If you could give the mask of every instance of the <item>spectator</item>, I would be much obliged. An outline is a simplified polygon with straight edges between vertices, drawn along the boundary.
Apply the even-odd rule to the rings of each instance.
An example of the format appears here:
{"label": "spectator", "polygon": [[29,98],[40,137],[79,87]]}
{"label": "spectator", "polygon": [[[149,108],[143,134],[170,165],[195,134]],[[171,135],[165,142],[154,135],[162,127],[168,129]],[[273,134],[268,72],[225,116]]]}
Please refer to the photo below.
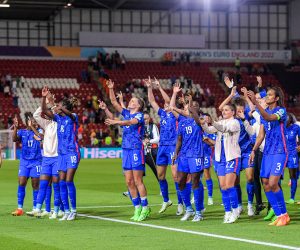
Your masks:
{"label": "spectator", "polygon": [[11,75],[9,72],[6,76],[6,81],[9,85],[10,84],[12,80]]}
{"label": "spectator", "polygon": [[24,88],[25,84],[25,78],[22,76],[20,77],[21,87]]}
{"label": "spectator", "polygon": [[96,133],[94,129],[92,129],[90,135],[90,140],[92,147],[94,145],[94,141],[96,138]]}
{"label": "spectator", "polygon": [[91,107],[92,109],[92,97],[89,95],[88,95],[86,100],[87,100],[86,104],[86,108],[90,109]]}
{"label": "spectator", "polygon": [[16,108],[18,108],[18,99],[19,97],[16,92],[13,92],[12,96],[13,98],[13,106]]}
{"label": "spectator", "polygon": [[104,143],[106,147],[111,147],[112,145],[112,139],[111,134],[107,136],[106,136],[104,140]]}
{"label": "spectator", "polygon": [[78,129],[78,139],[80,143],[83,138],[83,126],[81,123]]}
{"label": "spectator", "polygon": [[10,91],[9,84],[7,83],[4,88],[4,95],[5,97],[9,97],[10,93]]}
{"label": "spectator", "polygon": [[240,60],[238,56],[235,60],[235,66],[238,72],[240,69]]}
{"label": "spectator", "polygon": [[124,70],[125,70],[126,66],[126,59],[123,53],[121,60],[121,69]]}
{"label": "spectator", "polygon": [[92,108],[89,113],[88,119],[89,117],[89,122],[94,123],[95,123],[95,116],[96,118],[95,112]]}
{"label": "spectator", "polygon": [[99,107],[98,99],[97,96],[93,96],[92,99],[92,108],[96,111],[98,111]]}
{"label": "spectator", "polygon": [[87,124],[89,122],[88,119],[89,114],[87,110],[85,109],[84,108],[82,115],[82,122],[83,124]]}
{"label": "spectator", "polygon": [[13,79],[12,82],[12,92],[15,93],[17,88],[17,83],[16,79]]}

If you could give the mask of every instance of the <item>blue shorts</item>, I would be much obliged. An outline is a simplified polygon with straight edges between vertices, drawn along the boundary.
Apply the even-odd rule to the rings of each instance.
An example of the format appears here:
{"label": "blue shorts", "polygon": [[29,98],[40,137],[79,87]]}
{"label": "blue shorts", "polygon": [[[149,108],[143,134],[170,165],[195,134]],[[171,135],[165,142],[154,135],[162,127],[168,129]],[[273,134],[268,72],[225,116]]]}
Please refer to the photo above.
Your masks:
{"label": "blue shorts", "polygon": [[75,152],[73,153],[65,154],[61,154],[58,156],[57,165],[58,172],[59,171],[67,172],[68,169],[77,169],[78,166],[80,161],[80,155]]}
{"label": "blue shorts", "polygon": [[203,158],[191,158],[183,157],[183,156],[178,158],[178,162],[177,171],[187,173],[191,173],[189,174],[201,172],[204,168],[203,162]]}
{"label": "blue shorts", "polygon": [[226,174],[235,173],[238,177],[240,172],[241,166],[241,160],[240,158],[236,158],[236,159],[226,162],[227,161],[216,162],[217,164],[217,176],[225,176]]}
{"label": "blue shorts", "polygon": [[156,162],[157,166],[166,166],[171,165],[175,150],[176,146],[159,146],[157,155],[157,159]]}
{"label": "blue shorts", "polygon": [[122,167],[124,171],[145,171],[145,161],[144,150],[128,149],[123,149],[122,156]]}
{"label": "blue shorts", "polygon": [[241,171],[248,168],[253,168],[254,166],[253,162],[252,164],[251,162],[249,166],[249,161],[251,153],[251,151],[249,152],[242,153],[241,158]]}
{"label": "blue shorts", "polygon": [[39,178],[40,176],[41,164],[41,160],[28,160],[20,158],[20,163],[18,175],[20,177],[24,177],[22,176],[29,178],[29,177],[34,178]]}
{"label": "blue shorts", "polygon": [[260,176],[261,178],[265,178],[268,179],[271,175],[274,176],[278,176],[282,175],[287,162],[287,155],[285,154],[276,154],[272,155],[263,155],[261,167]]}
{"label": "blue shorts", "polygon": [[211,167],[212,157],[210,156],[204,156],[204,169],[209,169]]}
{"label": "blue shorts", "polygon": [[56,157],[43,157],[41,169],[41,175],[54,176],[58,176],[58,156]]}
{"label": "blue shorts", "polygon": [[299,158],[297,152],[292,152],[288,154],[288,159],[286,167],[287,165],[287,167],[292,169],[300,167],[299,166]]}

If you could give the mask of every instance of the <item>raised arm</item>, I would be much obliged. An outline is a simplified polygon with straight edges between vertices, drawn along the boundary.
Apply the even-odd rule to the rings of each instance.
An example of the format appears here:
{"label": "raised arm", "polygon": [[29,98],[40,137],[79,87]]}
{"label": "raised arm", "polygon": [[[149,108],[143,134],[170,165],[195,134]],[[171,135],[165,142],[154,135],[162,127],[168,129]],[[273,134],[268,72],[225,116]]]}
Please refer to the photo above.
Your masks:
{"label": "raised arm", "polygon": [[255,155],[255,152],[259,147],[263,141],[265,137],[265,133],[264,126],[262,123],[260,126],[259,134],[257,135],[255,144],[250,155],[249,162],[249,163],[253,163]]}
{"label": "raised arm", "polygon": [[231,91],[230,95],[223,101],[219,107],[218,106],[219,111],[222,111],[223,107],[229,103],[233,98],[236,93],[236,86],[234,86]]}
{"label": "raised arm", "polygon": [[117,100],[113,89],[114,85],[114,81],[113,83],[110,78],[107,83],[107,87],[109,88],[109,96],[112,104],[115,109],[120,113],[121,113],[123,109],[121,105],[119,104]]}
{"label": "raised arm", "polygon": [[255,95],[253,91],[248,91],[247,94],[250,99],[255,105],[258,109],[262,117],[267,121],[273,121],[280,120],[280,114],[271,114],[267,113],[263,107],[259,104],[255,97]]}
{"label": "raised arm", "polygon": [[213,127],[214,127],[219,131],[223,133],[226,132],[231,132],[231,133],[240,131],[240,125],[238,121],[237,120],[233,120],[227,124],[222,124],[222,122],[221,121],[217,122],[214,122],[212,123]]}
{"label": "raised arm", "polygon": [[42,109],[40,106],[35,112],[34,111],[33,117],[42,128],[43,128],[44,130],[47,125],[49,121],[41,117]]}
{"label": "raised arm", "polygon": [[135,125],[139,123],[139,121],[135,118],[134,118],[130,120],[122,120],[124,121],[111,119],[106,119],[105,122],[106,125],[113,125],[128,126]]}
{"label": "raised arm", "polygon": [[180,83],[176,82],[178,83],[175,83],[173,87],[173,91],[170,103],[171,108],[172,107],[176,107],[176,101],[177,95],[182,89],[180,87]]}
{"label": "raised arm", "polygon": [[241,88],[241,92],[242,92],[246,101],[250,108],[251,112],[252,112],[254,111],[256,107],[255,106],[250,99],[247,94],[247,92],[248,92],[246,87],[242,87],[244,88]]}
{"label": "raised arm", "polygon": [[157,113],[159,109],[160,108],[158,104],[156,103],[155,98],[153,94],[152,85],[150,77],[147,79],[145,79],[145,83],[148,90],[148,99],[155,112]]}
{"label": "raised arm", "polygon": [[99,104],[99,108],[103,110],[104,110],[105,113],[109,120],[110,119],[114,119],[114,115],[111,113],[107,107],[107,106],[103,101],[99,100],[98,99]]}
{"label": "raised arm", "polygon": [[124,103],[123,95],[121,91],[117,94],[117,98],[119,99],[119,102],[122,108],[125,109],[126,107]]}
{"label": "raised arm", "polygon": [[158,80],[154,77],[155,82],[154,80],[155,85],[158,87],[158,88],[165,102],[166,103],[170,103],[170,97],[168,95],[163,89],[160,84]]}
{"label": "raised arm", "polygon": [[44,86],[42,90],[42,112],[48,116],[48,117],[52,119],[54,118],[54,114],[49,110],[48,110],[46,101],[46,97],[50,94],[50,92],[47,86]]}
{"label": "raised arm", "polygon": [[28,125],[34,133],[36,137],[37,137],[41,140],[43,140],[44,136],[43,134],[38,131],[37,130],[33,125],[31,120],[29,120],[28,123]]}

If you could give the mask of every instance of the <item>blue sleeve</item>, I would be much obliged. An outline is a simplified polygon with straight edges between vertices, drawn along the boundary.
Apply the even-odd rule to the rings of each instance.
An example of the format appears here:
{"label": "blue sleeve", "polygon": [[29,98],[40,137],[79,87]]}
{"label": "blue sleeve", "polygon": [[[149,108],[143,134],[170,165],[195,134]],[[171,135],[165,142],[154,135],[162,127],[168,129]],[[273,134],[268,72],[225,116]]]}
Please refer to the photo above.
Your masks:
{"label": "blue sleeve", "polygon": [[122,109],[122,110],[121,114],[124,118],[125,116],[130,114],[130,111],[126,109]]}
{"label": "blue sleeve", "polygon": [[137,119],[139,124],[141,124],[143,121],[144,120],[143,115],[142,113],[138,113],[134,115],[133,118]]}
{"label": "blue sleeve", "polygon": [[162,116],[163,112],[163,109],[159,108],[158,111],[158,115],[161,116]]}
{"label": "blue sleeve", "polygon": [[216,134],[208,134],[208,136],[210,139],[215,141],[216,139]]}
{"label": "blue sleeve", "polygon": [[58,114],[54,114],[53,119],[55,122],[58,122],[60,118]]}
{"label": "blue sleeve", "polygon": [[279,108],[275,113],[275,114],[278,118],[278,120],[282,121],[286,121],[287,119],[287,113],[285,109],[283,108]]}
{"label": "blue sleeve", "polygon": [[20,139],[22,136],[23,130],[18,130],[17,133],[17,135]]}
{"label": "blue sleeve", "polygon": [[261,98],[267,97],[266,96],[267,94],[265,89],[263,90],[259,93]]}

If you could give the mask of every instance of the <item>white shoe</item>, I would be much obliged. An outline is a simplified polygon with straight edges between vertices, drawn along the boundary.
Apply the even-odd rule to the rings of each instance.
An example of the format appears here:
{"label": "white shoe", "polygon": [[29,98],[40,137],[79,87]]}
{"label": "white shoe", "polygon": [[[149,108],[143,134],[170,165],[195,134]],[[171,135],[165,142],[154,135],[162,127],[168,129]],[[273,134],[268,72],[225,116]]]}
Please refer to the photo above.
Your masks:
{"label": "white shoe", "polygon": [[192,222],[198,222],[204,220],[203,216],[200,214],[195,214],[194,218],[193,218]]}
{"label": "white shoe", "polygon": [[169,202],[163,202],[161,209],[159,210],[159,214],[164,213],[167,209],[169,207],[173,205],[171,204],[173,204],[171,200],[167,201]]}
{"label": "white shoe", "polygon": [[186,211],[184,215],[180,220],[182,221],[186,221],[191,217],[195,215],[195,212],[193,211]]}
{"label": "white shoe", "polygon": [[51,216],[51,212],[44,211],[41,213],[41,217],[47,217],[45,216],[50,217]]}
{"label": "white shoe", "polygon": [[26,212],[26,215],[32,217],[34,217],[36,212],[37,212],[37,210],[34,210]]}
{"label": "white shoe", "polygon": [[49,219],[52,220],[53,219],[57,219],[58,217],[58,213],[54,212],[50,215]]}
{"label": "white shoe", "polygon": [[60,209],[57,215],[59,217],[63,217],[64,216],[64,212],[61,210]]}
{"label": "white shoe", "polygon": [[67,220],[70,214],[71,213],[64,213],[63,217],[60,219],[59,220],[59,221],[63,221]]}
{"label": "white shoe", "polygon": [[214,198],[210,197],[208,199],[207,205],[213,205],[213,199]]}
{"label": "white shoe", "polygon": [[242,206],[238,206],[237,210],[238,208],[238,217],[240,217],[240,216],[243,212],[244,210]]}
{"label": "white shoe", "polygon": [[238,211],[233,211],[231,214],[230,218],[228,219],[227,223],[230,224],[235,223],[233,222],[237,221],[238,217]]}
{"label": "white shoe", "polygon": [[252,204],[248,204],[248,208],[247,206],[248,210],[248,216],[250,217],[254,216],[254,212]]}
{"label": "white shoe", "polygon": [[225,212],[223,223],[226,224],[227,224],[231,216],[231,212]]}
{"label": "white shoe", "polygon": [[178,204],[177,209],[176,215],[179,216],[183,214],[184,212],[184,208],[183,204]]}
{"label": "white shoe", "polygon": [[72,221],[76,219],[77,213],[75,212],[71,212],[68,217],[67,219],[68,221]]}

